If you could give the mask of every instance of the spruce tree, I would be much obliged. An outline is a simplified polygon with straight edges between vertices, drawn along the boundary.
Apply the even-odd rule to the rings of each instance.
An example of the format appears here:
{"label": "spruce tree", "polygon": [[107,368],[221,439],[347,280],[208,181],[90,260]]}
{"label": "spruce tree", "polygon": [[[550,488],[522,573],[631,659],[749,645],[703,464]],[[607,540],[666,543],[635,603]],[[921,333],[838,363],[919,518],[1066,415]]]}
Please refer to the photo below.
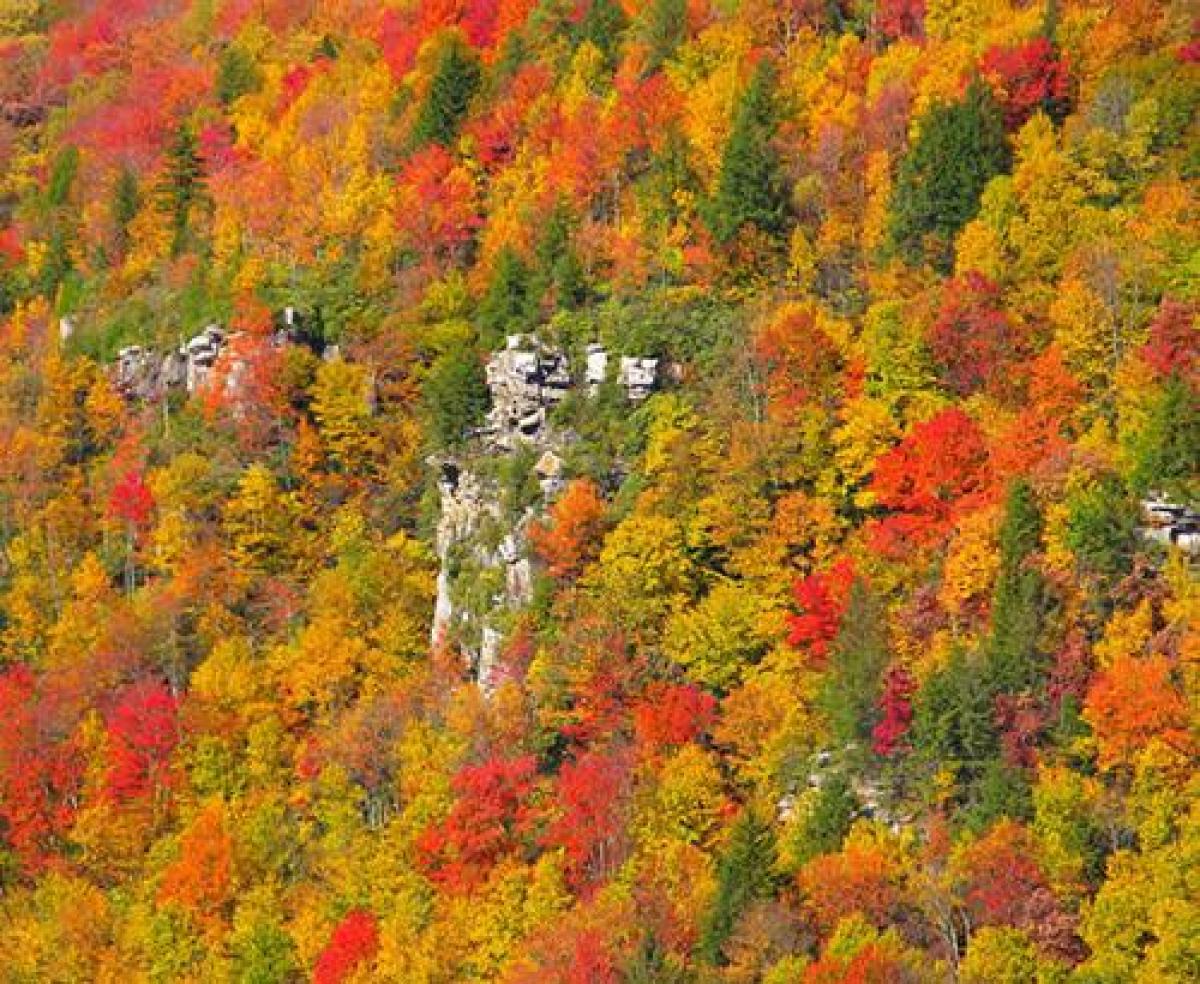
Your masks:
{"label": "spruce tree", "polygon": [[989,687],[996,693],[1015,693],[1035,686],[1040,670],[1037,648],[1042,619],[1044,584],[1040,572],[1030,564],[1030,558],[1038,550],[1042,527],[1041,515],[1028,483],[1019,479],[1008,489],[1004,519],[999,535],[1000,565],[993,597],[990,639],[987,646]]}
{"label": "spruce tree", "polygon": [[718,866],[716,897],[703,926],[698,946],[701,959],[713,966],[725,963],[723,948],[731,936],[741,916],[753,902],[771,896],[773,889],[772,871],[776,860],[774,836],[769,827],[759,819],[751,809],[746,809],[732,828],[728,844]]}
{"label": "spruce tree", "polygon": [[129,246],[129,227],[141,206],[141,198],[136,174],[127,166],[122,168],[113,187],[110,209],[110,216],[114,233],[114,246],[118,256],[124,255]]}
{"label": "spruce tree", "polygon": [[184,250],[190,237],[192,209],[204,198],[204,166],[199,151],[196,135],[190,124],[185,122],[178,126],[173,140],[167,152],[167,166],[159,188],[160,208],[170,216],[173,236],[172,243],[172,255],[177,256]]}
{"label": "spruce tree", "polygon": [[653,0],[645,11],[640,33],[649,50],[647,70],[653,72],[660,68],[686,38],[687,24],[687,0]]}
{"label": "spruce tree", "polygon": [[968,658],[964,652],[954,652],[944,667],[932,675],[918,693],[914,706],[912,741],[915,755],[931,770],[949,767],[955,770],[961,783],[969,790],[981,779],[1000,752],[995,719],[993,694],[983,679],[977,659]]}
{"label": "spruce tree", "polygon": [[586,298],[586,283],[584,270],[572,243],[572,216],[568,206],[560,201],[553,210],[537,248],[539,295],[552,289],[556,306],[560,308],[572,308],[577,306]]}
{"label": "spruce tree", "polygon": [[1143,493],[1154,489],[1190,502],[1200,497],[1200,397],[1194,389],[1177,375],[1171,375],[1155,396],[1145,419],[1131,443],[1133,466],[1131,482],[1136,491]]}
{"label": "spruce tree", "polygon": [[530,271],[515,251],[506,246],[499,252],[489,287],[478,308],[477,321],[483,344],[489,348],[495,348],[506,334],[522,332],[532,327],[536,320],[537,299]]}
{"label": "spruce tree", "polygon": [[601,51],[610,70],[615,67],[619,58],[621,38],[628,26],[628,20],[621,5],[614,0],[593,0],[588,5],[585,13],[572,32],[572,37],[576,46],[588,41]]}
{"label": "spruce tree", "polygon": [[771,64],[764,60],[759,65],[735,112],[732,130],[722,157],[716,192],[709,206],[709,226],[719,242],[728,243],[747,225],[753,226],[766,235],[780,236],[787,230],[790,212],[789,189],[774,139],[778,124],[775,90],[776,74]]}
{"label": "spruce tree", "polygon": [[215,90],[218,100],[224,105],[228,106],[245,94],[256,91],[260,88],[262,80],[253,58],[240,47],[230,46],[223,51],[218,62]]}
{"label": "spruce tree", "polygon": [[426,99],[415,122],[411,140],[415,149],[434,142],[449,148],[455,141],[472,99],[480,87],[482,74],[478,56],[458,35],[451,35],[442,46]]}
{"label": "spruce tree", "polygon": [[490,406],[490,397],[481,362],[476,353],[470,350],[453,350],[440,357],[431,367],[423,387],[425,401],[430,417],[430,426],[436,444],[441,447],[450,447],[460,444],[472,428],[481,424]]}
{"label": "spruce tree", "polygon": [[59,208],[67,203],[78,171],[79,151],[75,145],[66,145],[55,157],[50,172],[46,195],[47,205],[51,208]]}
{"label": "spruce tree", "polygon": [[1005,138],[1002,115],[987,85],[975,79],[960,103],[934,105],[921,120],[919,136],[899,166],[891,207],[890,230],[892,245],[913,262],[926,255],[939,268],[948,272],[951,263],[953,239],[961,228],[977,214],[983,190],[992,177],[1008,169],[1011,157]]}
{"label": "spruce tree", "polygon": [[838,850],[850,828],[857,809],[857,803],[847,778],[839,771],[826,777],[811,812],[804,825],[803,838],[799,853],[801,860],[807,860],[822,854],[832,853]]}
{"label": "spruce tree", "polygon": [[864,581],[857,579],[852,585],[841,629],[834,643],[830,665],[820,697],[821,706],[828,717],[835,736],[841,743],[866,746],[878,714],[878,699],[882,685],[882,676],[889,659],[882,607],[878,598]]}

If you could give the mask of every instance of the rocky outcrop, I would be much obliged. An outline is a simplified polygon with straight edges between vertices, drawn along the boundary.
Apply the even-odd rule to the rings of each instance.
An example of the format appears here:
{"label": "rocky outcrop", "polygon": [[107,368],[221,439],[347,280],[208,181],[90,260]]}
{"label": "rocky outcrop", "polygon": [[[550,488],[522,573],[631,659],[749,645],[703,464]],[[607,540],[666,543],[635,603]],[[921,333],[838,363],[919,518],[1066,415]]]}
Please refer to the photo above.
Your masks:
{"label": "rocky outcrop", "polygon": [[1190,555],[1200,554],[1200,514],[1186,505],[1170,501],[1162,495],[1153,495],[1141,501],[1142,523],[1138,531],[1145,540],[1167,546],[1173,546]]}
{"label": "rocky outcrop", "polygon": [[488,361],[485,371],[492,404],[482,436],[497,449],[508,451],[522,445],[546,440],[547,414],[566,397],[573,385],[566,354],[542,344],[530,336],[514,335],[507,338],[506,347]]}
{"label": "rocky outcrop", "polygon": [[[433,645],[440,645],[453,637],[470,659],[473,674],[485,692],[492,691],[503,635],[496,622],[500,616],[530,603],[534,577],[525,533],[533,511],[528,512],[506,532],[501,533],[503,525],[499,490],[495,483],[453,460],[438,461],[440,506],[435,542],[439,565],[432,633]],[[467,570],[497,589],[485,600],[486,609],[478,612],[460,593]],[[490,573],[497,576],[485,580],[479,576]]]}
{"label": "rocky outcrop", "polygon": [[[467,448],[455,458],[437,458],[440,511],[436,532],[436,549],[440,562],[433,627],[435,645],[451,640],[467,654],[475,677],[486,694],[494,688],[506,616],[529,604],[532,598],[534,574],[527,534],[529,526],[562,491],[566,478],[563,454],[575,437],[552,421],[552,411],[582,383],[590,396],[609,380],[610,356],[601,344],[588,345],[583,355],[583,379],[573,377],[569,355],[531,335],[513,335],[488,361],[484,370],[492,405],[484,426],[472,435]],[[515,518],[504,514],[498,480],[486,476],[495,460],[531,450],[540,452],[530,469],[541,491],[541,500]],[[660,360],[625,356],[619,360],[615,381],[633,403],[645,399],[660,385]]]}
{"label": "rocky outcrop", "polygon": [[201,390],[210,377],[218,359],[227,345],[229,337],[223,329],[215,325],[211,325],[174,351],[163,353],[137,345],[124,347],[119,351],[113,370],[113,381],[118,391],[129,401],[152,401],[160,399],[172,391],[181,390],[191,394]]}
{"label": "rocky outcrop", "polygon": [[618,382],[626,391],[628,397],[631,401],[639,402],[649,397],[659,384],[659,372],[660,360],[653,358],[622,357],[619,366]]}

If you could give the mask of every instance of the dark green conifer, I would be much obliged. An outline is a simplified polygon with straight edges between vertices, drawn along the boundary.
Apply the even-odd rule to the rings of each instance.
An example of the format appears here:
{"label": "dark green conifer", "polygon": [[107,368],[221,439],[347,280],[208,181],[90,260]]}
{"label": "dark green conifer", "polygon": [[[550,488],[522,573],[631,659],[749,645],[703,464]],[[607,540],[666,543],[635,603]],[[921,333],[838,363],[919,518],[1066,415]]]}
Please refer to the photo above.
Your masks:
{"label": "dark green conifer", "polygon": [[703,927],[699,943],[699,956],[707,963],[714,966],[725,963],[723,948],[731,936],[741,916],[753,902],[770,897],[773,891],[773,869],[776,859],[775,841],[772,831],[751,809],[746,809],[732,827],[728,844],[718,865],[716,897]]}
{"label": "dark green conifer", "polygon": [[573,229],[573,216],[565,202],[559,201],[552,212],[537,248],[539,294],[552,289],[556,306],[562,308],[572,308],[577,306],[585,299],[587,291],[585,273],[572,241]]}
{"label": "dark green conifer", "polygon": [[204,164],[199,152],[197,137],[191,125],[185,121],[177,127],[175,135],[167,153],[167,166],[159,188],[160,198],[159,207],[170,216],[173,236],[172,243],[172,256],[178,256],[187,247],[191,232],[192,209],[204,198]]}
{"label": "dark green conifer", "polygon": [[1010,153],[1005,138],[1002,115],[988,87],[976,79],[960,103],[934,105],[921,120],[919,135],[900,165],[891,204],[890,234],[894,246],[912,262],[926,256],[938,267],[948,271],[951,262],[953,239],[961,228],[977,214],[981,196],[988,180],[1010,167]]}
{"label": "dark green conifer", "polygon": [[1039,548],[1042,526],[1041,514],[1028,483],[1018,479],[1008,490],[1004,518],[999,537],[1000,565],[993,596],[991,633],[987,648],[989,687],[996,693],[1015,693],[1034,686],[1042,669],[1037,647],[1042,622],[1044,585],[1040,572],[1029,561]]}
{"label": "dark green conifer", "polygon": [[866,747],[878,715],[878,700],[881,690],[883,672],[890,661],[881,601],[864,581],[857,578],[851,588],[842,627],[834,643],[829,667],[819,701],[829,719],[834,735],[840,743]]}
{"label": "dark green conifer", "polygon": [[789,221],[790,205],[788,185],[774,140],[778,124],[775,90],[776,74],[772,65],[764,59],[759,65],[737,108],[730,137],[723,153],[716,191],[709,207],[709,224],[715,237],[722,243],[730,242],[745,226],[751,225],[767,235],[778,236],[785,232]]}
{"label": "dark green conifer", "polygon": [[481,84],[482,71],[475,51],[457,35],[450,35],[442,46],[426,98],[415,123],[411,139],[412,145],[417,149],[433,142],[448,147],[454,144],[471,102]]}
{"label": "dark green conifer", "polygon": [[535,325],[537,310],[537,299],[531,273],[516,251],[506,246],[499,253],[488,289],[481,301],[477,313],[477,321],[483,344],[488,348],[495,348],[506,334],[526,331]]}
{"label": "dark green conifer", "polygon": [[110,216],[114,232],[114,246],[118,256],[123,255],[129,247],[129,226],[139,211],[141,204],[141,196],[136,174],[128,167],[123,167],[114,183],[110,205]]}

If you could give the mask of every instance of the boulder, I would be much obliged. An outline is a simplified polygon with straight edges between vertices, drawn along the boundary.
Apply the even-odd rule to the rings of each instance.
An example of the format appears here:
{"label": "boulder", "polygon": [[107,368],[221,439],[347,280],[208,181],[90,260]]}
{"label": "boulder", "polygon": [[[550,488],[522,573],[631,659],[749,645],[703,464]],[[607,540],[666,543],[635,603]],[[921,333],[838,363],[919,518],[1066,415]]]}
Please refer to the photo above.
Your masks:
{"label": "boulder", "polygon": [[657,388],[659,381],[659,360],[655,358],[622,357],[619,366],[618,381],[625,389],[629,399],[636,402],[644,400]]}

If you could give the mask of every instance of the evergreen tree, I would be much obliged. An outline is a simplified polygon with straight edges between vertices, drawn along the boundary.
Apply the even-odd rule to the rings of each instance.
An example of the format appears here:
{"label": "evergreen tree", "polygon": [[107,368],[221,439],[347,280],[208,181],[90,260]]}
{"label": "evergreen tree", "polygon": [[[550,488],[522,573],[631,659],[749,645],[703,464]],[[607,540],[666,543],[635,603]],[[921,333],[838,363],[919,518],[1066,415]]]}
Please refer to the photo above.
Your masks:
{"label": "evergreen tree", "polygon": [[914,753],[931,769],[949,767],[957,771],[960,781],[969,787],[981,777],[998,754],[999,746],[995,721],[993,696],[982,677],[977,661],[968,659],[963,652],[955,652],[943,669],[934,674],[919,691],[915,702],[912,735]]}
{"label": "evergreen tree", "polygon": [[262,80],[253,58],[240,47],[230,46],[223,51],[218,62],[216,84],[215,88],[218,99],[224,105],[228,106],[245,94],[256,91],[260,88]]}
{"label": "evergreen tree", "polygon": [[869,742],[878,713],[878,698],[881,690],[882,676],[889,660],[882,606],[879,599],[864,581],[857,579],[852,585],[841,629],[833,645],[831,661],[820,697],[820,703],[830,721],[833,732],[839,742],[864,746]]}
{"label": "evergreen tree", "polygon": [[173,140],[167,152],[167,166],[159,188],[160,198],[160,208],[170,216],[173,236],[172,245],[172,255],[177,256],[187,247],[191,232],[191,220],[193,208],[204,198],[204,165],[199,153],[197,138],[192,126],[185,122],[178,127]]}
{"label": "evergreen tree", "polygon": [[415,149],[434,142],[449,148],[455,141],[472,99],[480,87],[482,72],[478,57],[473,49],[456,34],[450,36],[442,46],[425,101],[415,122],[411,140]]}
{"label": "evergreen tree", "polygon": [[1141,494],[1151,490],[1160,491],[1192,501],[1200,496],[1200,401],[1194,389],[1174,374],[1165,383],[1153,402],[1146,420],[1133,442],[1133,465],[1132,484]]}
{"label": "evergreen tree", "polygon": [[1074,554],[1080,574],[1093,582],[1096,598],[1106,605],[1110,603],[1109,590],[1129,569],[1136,546],[1137,511],[1134,502],[1121,482],[1114,476],[1110,475],[1075,491],[1069,498],[1066,540]]}
{"label": "evergreen tree", "polygon": [[481,424],[490,406],[490,397],[481,363],[476,354],[469,350],[454,350],[443,355],[432,365],[424,384],[424,397],[430,416],[431,429],[435,442],[442,447],[456,446],[465,438],[470,429]]}
{"label": "evergreen tree", "polygon": [[686,970],[679,965],[678,961],[667,948],[662,945],[652,929],[642,937],[636,950],[625,966],[621,979],[626,984],[684,984],[691,979]]}
{"label": "evergreen tree", "polygon": [[576,46],[586,42],[593,44],[603,53],[606,63],[610,70],[615,67],[619,57],[621,39],[628,25],[628,20],[621,5],[613,0],[591,0],[583,16],[572,31],[572,37]]}
{"label": "evergreen tree", "polygon": [[552,212],[536,251],[539,268],[537,295],[543,294],[548,290],[553,290],[556,308],[576,308],[586,297],[586,283],[584,270],[572,243],[572,216],[568,206],[560,201]]}
{"label": "evergreen tree", "polygon": [[1023,822],[1032,819],[1032,792],[1028,775],[1021,769],[1008,765],[1001,758],[994,758],[984,764],[978,781],[971,790],[963,815],[964,827],[976,833],[982,833],[1003,817]]}
{"label": "evergreen tree", "polygon": [[857,809],[857,803],[846,776],[839,771],[828,776],[821,787],[811,813],[805,822],[799,856],[800,860],[805,861],[822,854],[832,853],[839,850],[850,828]]}
{"label": "evergreen tree", "polygon": [[121,169],[113,188],[110,206],[110,216],[114,232],[114,248],[118,256],[123,256],[129,245],[129,227],[141,206],[141,197],[136,174],[127,166]]}
{"label": "evergreen tree", "polygon": [[640,31],[642,39],[649,49],[647,70],[653,72],[660,68],[673,54],[686,37],[688,17],[686,0],[653,0],[646,9]]}
{"label": "evergreen tree", "polygon": [[934,265],[948,272],[951,264],[953,239],[960,229],[977,214],[982,192],[990,179],[1010,167],[1010,154],[1005,138],[1002,114],[987,86],[975,79],[960,103],[934,105],[921,120],[919,136],[899,166],[892,201],[890,231],[892,244],[913,262],[928,254]]}
{"label": "evergreen tree", "polygon": [[484,346],[494,348],[506,334],[525,331],[534,325],[537,313],[537,297],[530,271],[515,250],[506,246],[498,254],[491,281],[477,311],[477,320]]}
{"label": "evergreen tree", "polygon": [[759,65],[735,112],[732,131],[722,157],[716,192],[709,206],[709,226],[719,242],[728,243],[748,224],[766,234],[779,237],[787,230],[790,208],[789,191],[779,154],[773,143],[778,124],[775,92],[777,76],[772,65],[764,59]]}
{"label": "evergreen tree", "polygon": [[1039,675],[1040,666],[1036,649],[1041,626],[1044,586],[1041,574],[1029,561],[1038,548],[1042,529],[1041,515],[1028,483],[1020,479],[1009,487],[1005,509],[1005,515],[999,538],[1000,566],[993,597],[991,633],[988,648],[987,682],[993,693],[1013,693],[1033,687]]}
{"label": "evergreen tree", "polygon": [[746,809],[730,831],[730,839],[717,869],[717,893],[702,930],[698,946],[700,957],[707,963],[715,966],[725,962],[723,949],[733,932],[740,917],[754,901],[770,897],[773,891],[772,871],[776,858],[774,837],[770,828],[759,819],[751,809]]}
{"label": "evergreen tree", "polygon": [[66,145],[54,158],[47,187],[46,198],[47,205],[52,209],[59,208],[67,203],[77,174],[79,161],[79,149],[73,145]]}

